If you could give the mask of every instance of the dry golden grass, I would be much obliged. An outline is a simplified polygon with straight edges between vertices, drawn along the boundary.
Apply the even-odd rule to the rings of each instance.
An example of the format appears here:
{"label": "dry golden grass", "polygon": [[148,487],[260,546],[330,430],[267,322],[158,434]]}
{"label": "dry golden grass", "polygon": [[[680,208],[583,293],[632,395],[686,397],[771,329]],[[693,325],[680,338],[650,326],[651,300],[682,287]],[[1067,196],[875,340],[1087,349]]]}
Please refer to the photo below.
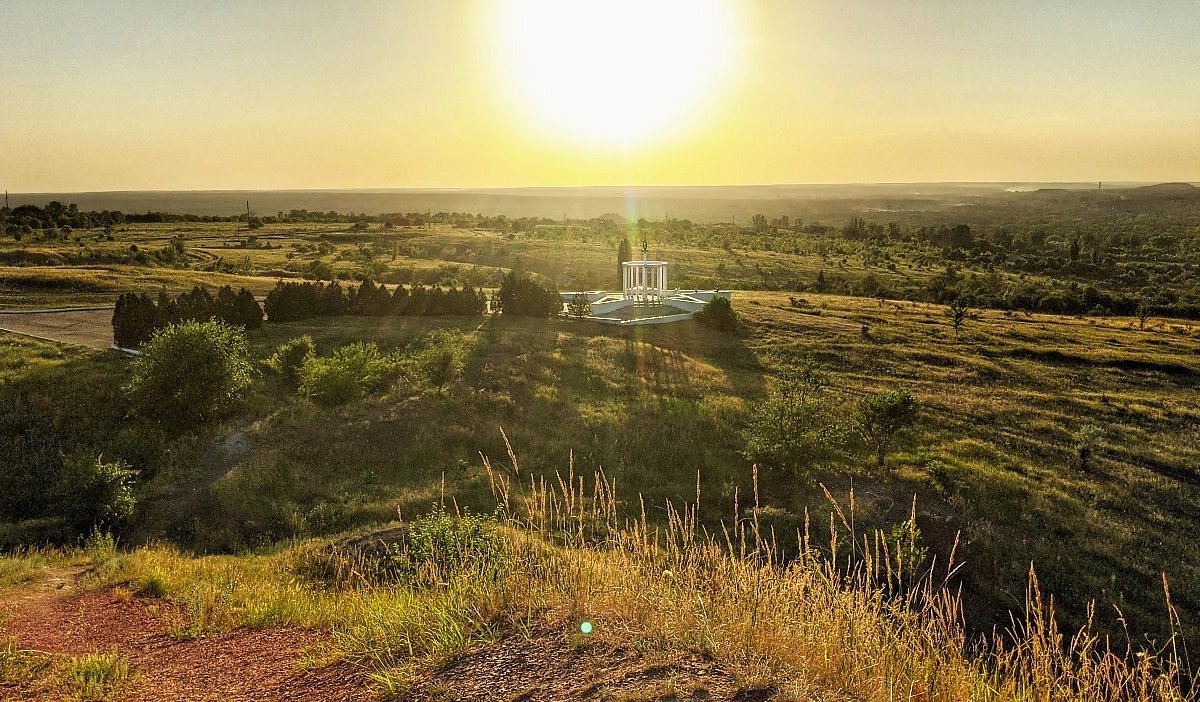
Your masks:
{"label": "dry golden grass", "polygon": [[[506,468],[485,462],[502,520],[495,527],[503,545],[501,562],[446,568],[431,565],[388,585],[355,581],[363,563],[348,560],[339,581],[323,581],[300,575],[320,544],[307,542],[265,555],[192,557],[166,547],[138,549],[109,571],[108,579],[159,592],[183,605],[176,635],[189,636],[240,626],[300,625],[331,630],[331,645],[313,656],[312,664],[348,659],[367,668],[382,691],[397,695],[409,691],[419,671],[505,632],[549,625],[576,632],[581,621],[593,623],[593,638],[648,648],[705,653],[742,678],[768,682],[787,700],[1187,700],[1175,638],[1153,651],[1113,651],[1087,629],[1066,641],[1031,572],[1026,614],[1012,630],[989,641],[972,641],[963,631],[960,599],[946,584],[957,567],[952,561],[912,572],[916,535],[874,533],[851,538],[853,494],[845,507],[834,502],[833,538],[826,556],[809,539],[807,527],[794,536],[767,532],[758,519],[757,495],[747,496],[716,534],[704,531],[696,520],[702,493],[686,506],[670,507],[665,525],[618,517],[616,488],[600,473],[586,479],[572,470],[549,482],[523,471],[512,453]],[[803,556],[788,563],[778,559],[778,539],[797,539]]]}

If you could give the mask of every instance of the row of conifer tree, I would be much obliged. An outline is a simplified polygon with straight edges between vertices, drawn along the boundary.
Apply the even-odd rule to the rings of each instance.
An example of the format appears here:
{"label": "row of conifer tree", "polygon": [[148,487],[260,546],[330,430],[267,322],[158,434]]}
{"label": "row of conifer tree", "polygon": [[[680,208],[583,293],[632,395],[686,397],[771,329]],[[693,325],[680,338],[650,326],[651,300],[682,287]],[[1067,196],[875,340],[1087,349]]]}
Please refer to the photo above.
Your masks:
{"label": "row of conifer tree", "polygon": [[415,315],[447,315],[480,316],[486,311],[487,297],[482,291],[467,285],[460,289],[453,287],[446,289],[418,285],[410,287],[399,285],[391,292],[383,285],[368,280],[357,286],[344,290],[338,282],[280,282],[265,296],[264,305],[269,321],[286,322],[322,316],[356,315],[364,316]]}
{"label": "row of conifer tree", "polygon": [[167,325],[190,321],[220,320],[228,324],[248,328],[256,328],[262,325],[264,316],[263,311],[251,292],[243,288],[235,293],[230,286],[221,287],[215,296],[200,286],[172,298],[162,291],[156,299],[146,294],[124,293],[117,298],[112,321],[115,346],[123,348],[137,348],[150,339],[154,332]]}
{"label": "row of conifer tree", "polygon": [[[488,310],[488,298],[483,291],[469,286],[448,288],[398,285],[392,290],[368,280],[357,286],[342,287],[339,283],[279,281],[267,294],[262,305],[244,288],[235,293],[228,285],[220,289],[215,296],[198,286],[173,298],[162,292],[155,298],[143,293],[126,293],[118,297],[112,321],[115,345],[124,348],[137,348],[150,339],[157,330],[170,324],[214,319],[245,328],[259,328],[264,321],[287,322],[325,316],[453,315],[478,317]],[[529,276],[508,273],[493,303],[493,308],[520,316],[550,316],[562,309],[558,294],[552,285],[536,281]]]}

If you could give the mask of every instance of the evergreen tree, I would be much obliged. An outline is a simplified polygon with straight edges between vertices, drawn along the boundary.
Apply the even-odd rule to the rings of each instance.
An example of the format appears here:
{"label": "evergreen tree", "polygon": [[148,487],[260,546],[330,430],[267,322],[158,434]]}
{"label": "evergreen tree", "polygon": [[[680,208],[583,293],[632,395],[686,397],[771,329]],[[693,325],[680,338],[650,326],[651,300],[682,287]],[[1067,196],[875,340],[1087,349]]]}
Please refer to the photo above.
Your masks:
{"label": "evergreen tree", "polygon": [[262,308],[249,290],[243,288],[237,293],[236,304],[235,323],[248,329],[256,329],[262,327],[264,315]]}
{"label": "evergreen tree", "polygon": [[624,270],[623,263],[631,260],[632,255],[630,245],[627,237],[623,237],[619,246],[618,255],[618,278],[617,276],[618,285],[623,285],[624,275]]}
{"label": "evergreen tree", "polygon": [[548,281],[537,280],[528,274],[519,274],[511,270],[503,279],[498,296],[501,312],[506,315],[538,317],[548,317],[558,314],[562,309],[561,297],[555,286]]}
{"label": "evergreen tree", "polygon": [[407,309],[409,302],[409,291],[402,285],[398,285],[391,295],[391,313],[395,315],[403,315],[408,313]]}

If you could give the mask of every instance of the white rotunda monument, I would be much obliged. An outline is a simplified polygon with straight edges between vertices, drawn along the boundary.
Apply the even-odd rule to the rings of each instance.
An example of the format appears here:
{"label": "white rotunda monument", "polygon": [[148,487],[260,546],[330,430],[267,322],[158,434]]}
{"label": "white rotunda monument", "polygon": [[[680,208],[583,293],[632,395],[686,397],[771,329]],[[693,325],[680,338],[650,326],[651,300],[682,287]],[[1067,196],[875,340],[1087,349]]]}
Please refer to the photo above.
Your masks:
{"label": "white rotunda monument", "polygon": [[667,290],[667,261],[648,261],[648,243],[644,241],[642,245],[642,260],[622,262],[623,281],[622,290],[624,299],[633,301],[638,304],[651,305],[661,304]]}
{"label": "white rotunda monument", "polygon": [[643,240],[641,260],[621,262],[622,288],[621,292],[591,291],[561,292],[564,311],[570,310],[573,304],[578,310],[581,302],[586,312],[573,315],[607,324],[626,325],[657,324],[689,319],[715,297],[732,298],[731,291],[715,290],[690,290],[668,289],[668,262],[648,259],[649,245]]}

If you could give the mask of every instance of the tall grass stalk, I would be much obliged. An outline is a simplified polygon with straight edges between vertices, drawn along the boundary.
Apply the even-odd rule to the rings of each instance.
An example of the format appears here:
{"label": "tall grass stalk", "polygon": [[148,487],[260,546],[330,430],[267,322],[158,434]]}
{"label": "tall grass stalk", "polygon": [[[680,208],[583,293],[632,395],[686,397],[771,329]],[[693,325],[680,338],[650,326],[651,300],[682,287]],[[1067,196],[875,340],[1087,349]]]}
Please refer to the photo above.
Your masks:
{"label": "tall grass stalk", "polygon": [[[136,551],[123,571],[135,583],[149,583],[182,604],[179,629],[185,636],[236,626],[301,625],[331,630],[328,658],[361,663],[388,692],[402,694],[421,665],[445,660],[482,641],[539,628],[573,632],[584,618],[593,624],[593,636],[626,645],[699,651],[744,677],[768,680],[790,697],[871,700],[1126,700],[1142,702],[1194,699],[1182,642],[1177,635],[1154,651],[1114,650],[1089,627],[1067,639],[1056,626],[1052,599],[1044,598],[1031,569],[1024,616],[988,641],[974,641],[964,633],[962,600],[952,584],[959,564],[922,560],[914,513],[905,529],[854,535],[854,494],[845,506],[832,498],[831,537],[827,550],[812,542],[808,519],[797,534],[776,534],[760,521],[757,480],[750,504],[737,503],[718,533],[708,532],[699,520],[701,486],[698,480],[695,503],[665,506],[665,520],[650,520],[642,499],[635,517],[623,516],[615,482],[600,472],[582,475],[573,464],[550,480],[523,469],[510,445],[507,467],[482,460],[497,503],[497,518],[488,529],[454,532],[455,559],[438,558],[436,549],[412,550],[413,519],[407,525],[409,536],[375,551],[308,542],[271,555],[193,558],[163,547]],[[441,515],[438,529],[457,529],[471,517]],[[800,556],[784,560],[780,543],[794,538]],[[313,560],[332,559],[336,566],[314,570]],[[400,573],[388,581],[370,573]]]}

